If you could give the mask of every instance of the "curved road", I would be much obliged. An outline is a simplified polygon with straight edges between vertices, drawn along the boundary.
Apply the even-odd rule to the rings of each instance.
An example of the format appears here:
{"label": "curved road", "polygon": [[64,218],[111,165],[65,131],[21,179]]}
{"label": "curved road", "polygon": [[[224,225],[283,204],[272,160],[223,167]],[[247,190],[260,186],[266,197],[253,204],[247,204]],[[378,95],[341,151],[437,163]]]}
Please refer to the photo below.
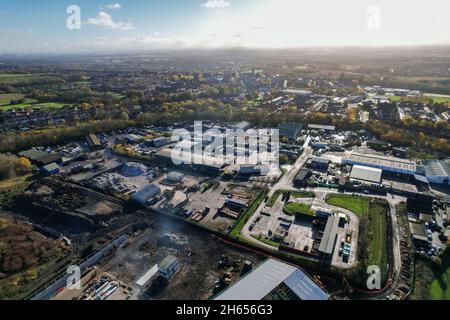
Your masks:
{"label": "curved road", "polygon": [[[396,214],[396,205],[405,200],[405,198],[390,194],[376,197],[385,199],[389,203],[393,229],[392,231],[393,251],[393,268],[394,272],[392,282],[391,289],[387,290],[388,293],[380,294],[380,297],[387,296],[395,287],[399,278],[401,266],[401,257],[399,233],[398,224]],[[268,194],[269,199],[277,190],[284,189],[293,189],[293,180],[300,170],[306,163],[308,159],[312,156],[313,152],[309,146],[310,137],[308,137],[304,146],[304,152],[286,174],[284,174],[278,182],[273,186]],[[359,219],[357,215],[347,210],[329,205],[325,201],[326,196],[331,193],[336,193],[336,190],[332,190],[324,188],[317,188],[313,189],[307,189],[315,192],[317,197],[313,200],[313,204],[334,211],[339,211],[345,213],[350,217],[351,225],[354,231],[355,239],[358,239],[358,229]],[[266,203],[262,202],[253,215],[249,219],[241,231],[241,235],[245,237],[247,240],[267,249],[275,252],[277,249],[252,237],[249,230],[250,227],[265,207]],[[352,267],[354,263],[349,266],[347,267]]]}
{"label": "curved road", "polygon": [[[268,194],[269,199],[277,190],[284,189],[291,189],[293,186],[293,180],[300,170],[306,163],[308,159],[312,156],[312,150],[308,146],[310,139],[309,137],[305,140],[304,151],[298,159],[295,164],[291,166],[290,170],[282,176],[278,182],[273,186]],[[266,244],[252,237],[249,231],[250,227],[266,206],[266,202],[263,201],[241,230],[241,234],[248,240],[257,244],[260,246],[273,251],[277,251],[277,249],[272,246]]]}

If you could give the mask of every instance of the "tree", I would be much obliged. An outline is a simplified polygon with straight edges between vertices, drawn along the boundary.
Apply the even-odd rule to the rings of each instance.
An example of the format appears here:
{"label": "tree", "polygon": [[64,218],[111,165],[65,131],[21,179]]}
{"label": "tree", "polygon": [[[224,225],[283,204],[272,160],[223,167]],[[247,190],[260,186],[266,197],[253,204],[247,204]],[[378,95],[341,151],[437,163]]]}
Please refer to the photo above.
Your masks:
{"label": "tree", "polygon": [[127,121],[129,120],[129,116],[127,112],[125,111],[124,111],[120,113],[119,119],[122,120]]}
{"label": "tree", "polygon": [[32,166],[30,160],[27,158],[21,157],[16,160],[16,171],[17,175],[23,175],[28,173],[31,172],[32,168]]}
{"label": "tree", "polygon": [[280,163],[284,164],[288,162],[289,160],[288,156],[284,154],[283,154],[279,156]]}

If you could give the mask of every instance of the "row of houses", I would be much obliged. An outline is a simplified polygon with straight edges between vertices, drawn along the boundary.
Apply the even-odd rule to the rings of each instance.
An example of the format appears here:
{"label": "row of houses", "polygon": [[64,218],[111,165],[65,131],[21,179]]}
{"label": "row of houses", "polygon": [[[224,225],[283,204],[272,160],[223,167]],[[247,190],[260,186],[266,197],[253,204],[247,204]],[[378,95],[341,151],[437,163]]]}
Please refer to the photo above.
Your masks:
{"label": "row of houses", "polygon": [[55,124],[61,124],[67,122],[74,121],[75,119],[84,120],[89,118],[89,113],[80,108],[63,108],[55,110],[41,110],[41,108],[32,108],[31,112],[23,110],[17,109],[10,110],[1,112],[0,116],[0,120],[4,129],[11,129],[16,128],[23,130],[36,126],[38,127]]}

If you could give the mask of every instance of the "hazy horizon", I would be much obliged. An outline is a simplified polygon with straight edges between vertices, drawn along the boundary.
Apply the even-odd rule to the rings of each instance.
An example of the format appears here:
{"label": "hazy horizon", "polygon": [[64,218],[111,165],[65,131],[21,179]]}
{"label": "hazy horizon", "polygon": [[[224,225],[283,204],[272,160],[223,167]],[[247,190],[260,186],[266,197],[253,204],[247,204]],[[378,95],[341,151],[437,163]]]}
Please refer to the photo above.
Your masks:
{"label": "hazy horizon", "polygon": [[[347,0],[343,2],[320,0],[313,2],[298,0],[179,0],[163,1],[143,0],[101,1],[97,0],[61,1],[39,0],[31,4],[25,0],[10,1],[0,0],[0,54],[58,54],[107,53],[212,49],[283,49],[365,47],[446,46],[450,45],[450,21],[447,17],[450,7],[450,2],[443,0],[405,0],[391,1]],[[77,5],[80,10],[78,18],[79,28],[71,29],[67,27],[68,18],[74,24],[73,10],[66,11],[70,5]]]}

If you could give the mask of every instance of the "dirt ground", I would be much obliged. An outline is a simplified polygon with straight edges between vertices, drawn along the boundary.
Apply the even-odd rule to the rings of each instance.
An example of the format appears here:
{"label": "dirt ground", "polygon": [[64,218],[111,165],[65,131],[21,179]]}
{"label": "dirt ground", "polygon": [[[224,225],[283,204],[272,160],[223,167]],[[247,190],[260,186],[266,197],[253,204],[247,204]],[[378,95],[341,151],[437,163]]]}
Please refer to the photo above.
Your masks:
{"label": "dirt ground", "polygon": [[[219,267],[219,261],[224,254],[229,258],[230,262],[250,260],[255,267],[266,258],[226,244],[206,232],[166,217],[152,217],[149,222],[150,228],[135,237],[127,247],[118,250],[114,256],[100,268],[132,287],[135,294],[131,299],[144,299],[177,300],[185,299],[194,300],[202,300],[211,298],[214,294],[215,284],[224,273],[230,271],[234,281],[238,280],[242,270],[238,268],[223,269]],[[139,287],[135,282],[151,268],[162,261],[167,255],[174,255],[181,261],[177,272],[168,283],[154,291],[154,279],[150,280],[144,288]],[[183,240],[184,244],[178,244],[168,241],[161,242],[160,238],[166,234],[171,234]]]}

